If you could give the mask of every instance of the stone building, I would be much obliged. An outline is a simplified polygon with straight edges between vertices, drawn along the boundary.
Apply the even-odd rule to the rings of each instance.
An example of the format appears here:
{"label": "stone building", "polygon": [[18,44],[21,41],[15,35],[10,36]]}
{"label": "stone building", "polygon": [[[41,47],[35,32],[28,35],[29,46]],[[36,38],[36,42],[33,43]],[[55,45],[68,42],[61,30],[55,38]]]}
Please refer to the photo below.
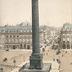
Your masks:
{"label": "stone building", "polygon": [[59,44],[60,48],[65,49],[71,49],[72,47],[72,24],[66,23],[65,23],[62,28],[60,34]]}
{"label": "stone building", "polygon": [[[31,25],[27,25],[29,24],[25,25],[19,24],[20,25],[12,26],[0,26],[0,47],[6,49],[20,49],[18,48],[23,49],[31,49],[32,47],[32,29]],[[42,45],[43,39],[43,32],[41,31],[43,31],[40,27],[40,41]]]}

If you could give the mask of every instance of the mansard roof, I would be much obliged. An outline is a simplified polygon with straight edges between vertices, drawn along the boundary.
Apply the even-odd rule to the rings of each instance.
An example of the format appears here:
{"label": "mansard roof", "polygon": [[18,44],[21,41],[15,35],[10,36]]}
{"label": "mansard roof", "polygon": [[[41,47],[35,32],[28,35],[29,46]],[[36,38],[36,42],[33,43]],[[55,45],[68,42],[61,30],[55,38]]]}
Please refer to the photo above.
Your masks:
{"label": "mansard roof", "polygon": [[[15,26],[10,26],[6,25],[4,26],[0,26],[0,32],[2,33],[6,33],[4,32],[8,33],[12,33],[21,32],[23,33],[24,32],[32,32],[32,25],[28,25],[27,23],[27,25],[19,24]],[[43,30],[42,26],[41,28],[40,26],[40,32],[44,31]]]}
{"label": "mansard roof", "polygon": [[64,24],[62,29],[64,30],[62,31],[72,31],[72,24],[68,23],[66,23]]}

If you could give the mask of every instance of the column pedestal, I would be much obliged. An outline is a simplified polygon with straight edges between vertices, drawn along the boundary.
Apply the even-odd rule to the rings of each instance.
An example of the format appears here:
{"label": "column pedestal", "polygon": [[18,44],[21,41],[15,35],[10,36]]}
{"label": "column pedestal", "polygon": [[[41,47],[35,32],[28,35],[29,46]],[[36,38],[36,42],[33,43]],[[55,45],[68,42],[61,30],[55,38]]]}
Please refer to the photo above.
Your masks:
{"label": "column pedestal", "polygon": [[[27,63],[18,71],[21,72],[50,72],[51,68],[51,63],[43,63],[42,68],[43,69],[30,69],[29,66],[30,66],[29,63]],[[33,68],[32,66],[31,68]],[[35,67],[34,66],[34,68],[35,68]],[[38,66],[38,68],[39,68],[39,67]]]}
{"label": "column pedestal", "polygon": [[34,54],[30,56],[30,69],[42,69],[43,65],[42,57],[43,59],[42,54],[34,53]]}

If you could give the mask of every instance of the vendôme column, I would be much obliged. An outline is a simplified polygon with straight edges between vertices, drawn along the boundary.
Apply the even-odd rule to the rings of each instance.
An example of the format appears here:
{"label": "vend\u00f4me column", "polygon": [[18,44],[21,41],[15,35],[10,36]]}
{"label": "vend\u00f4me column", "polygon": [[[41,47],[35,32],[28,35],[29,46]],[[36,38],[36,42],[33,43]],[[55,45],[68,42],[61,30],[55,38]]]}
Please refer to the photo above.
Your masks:
{"label": "vend\u00f4me column", "polygon": [[39,35],[39,17],[38,4],[38,0],[32,0],[32,55],[30,57],[30,69],[42,69],[42,54],[40,54],[40,48]]}

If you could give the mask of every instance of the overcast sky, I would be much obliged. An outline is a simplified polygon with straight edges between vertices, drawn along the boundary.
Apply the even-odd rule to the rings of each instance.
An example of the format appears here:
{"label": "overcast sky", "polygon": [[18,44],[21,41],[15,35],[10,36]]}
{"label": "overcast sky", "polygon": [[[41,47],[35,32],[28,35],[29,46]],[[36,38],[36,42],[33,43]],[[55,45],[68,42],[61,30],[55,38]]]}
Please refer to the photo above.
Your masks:
{"label": "overcast sky", "polygon": [[[39,0],[39,19],[40,17],[39,22],[40,20],[40,25],[44,25],[55,26],[62,26],[63,24],[63,23],[67,22],[72,23],[72,0]],[[12,25],[16,25],[14,24],[20,23],[24,21],[24,22],[28,21],[31,22],[31,16],[32,18],[31,13],[31,0],[0,0],[0,4],[1,2],[0,7],[0,24],[3,25],[7,24]]]}

